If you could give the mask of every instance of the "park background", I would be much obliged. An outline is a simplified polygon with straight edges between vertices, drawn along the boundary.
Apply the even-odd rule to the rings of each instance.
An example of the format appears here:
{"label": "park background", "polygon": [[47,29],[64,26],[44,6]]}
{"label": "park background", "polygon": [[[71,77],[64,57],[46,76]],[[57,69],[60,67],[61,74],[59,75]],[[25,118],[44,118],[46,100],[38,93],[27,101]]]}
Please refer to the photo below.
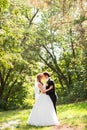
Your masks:
{"label": "park background", "polygon": [[[35,78],[37,74],[44,71],[48,71],[55,82],[56,91],[58,96],[57,107],[58,113],[58,117],[60,120],[62,125],[60,129],[65,128],[71,130],[71,129],[80,130],[87,130],[87,124],[86,126],[87,120],[87,1],[85,0],[0,0],[0,112],[0,128],[5,130],[14,129],[14,130],[18,129],[22,130],[23,129],[52,129],[48,127],[45,128],[41,127],[42,128],[31,126],[27,126],[27,119],[31,110],[31,109],[35,102],[34,95],[34,84]],[[7,122],[8,125],[13,119],[13,123],[5,128],[3,124]],[[15,123],[14,123],[16,119],[18,121]],[[54,129],[59,129],[55,128],[51,127]]]}

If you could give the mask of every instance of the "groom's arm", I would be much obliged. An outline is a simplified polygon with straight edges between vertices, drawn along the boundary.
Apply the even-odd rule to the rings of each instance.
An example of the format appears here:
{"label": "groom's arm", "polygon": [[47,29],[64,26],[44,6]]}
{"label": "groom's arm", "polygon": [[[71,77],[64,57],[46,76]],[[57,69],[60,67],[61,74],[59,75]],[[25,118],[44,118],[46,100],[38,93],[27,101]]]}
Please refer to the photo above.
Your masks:
{"label": "groom's arm", "polygon": [[51,86],[47,89],[42,91],[42,93],[47,93],[54,87],[52,86]]}

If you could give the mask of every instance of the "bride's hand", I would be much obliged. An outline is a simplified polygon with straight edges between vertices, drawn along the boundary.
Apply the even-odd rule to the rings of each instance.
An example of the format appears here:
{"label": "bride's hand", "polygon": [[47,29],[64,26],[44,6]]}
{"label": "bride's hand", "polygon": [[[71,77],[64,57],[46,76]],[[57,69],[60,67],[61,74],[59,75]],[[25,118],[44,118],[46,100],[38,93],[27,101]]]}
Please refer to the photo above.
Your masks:
{"label": "bride's hand", "polygon": [[46,91],[44,90],[40,91],[43,93],[46,93]]}
{"label": "bride's hand", "polygon": [[47,82],[45,85],[46,86],[48,86]]}

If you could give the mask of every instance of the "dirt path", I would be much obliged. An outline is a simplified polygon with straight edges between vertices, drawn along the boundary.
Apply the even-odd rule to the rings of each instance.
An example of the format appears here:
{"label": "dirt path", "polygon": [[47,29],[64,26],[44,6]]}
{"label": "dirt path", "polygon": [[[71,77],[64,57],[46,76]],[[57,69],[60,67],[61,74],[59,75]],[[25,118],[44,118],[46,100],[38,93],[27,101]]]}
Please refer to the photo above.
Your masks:
{"label": "dirt path", "polygon": [[82,126],[71,126],[65,125],[61,125],[59,126],[55,126],[51,129],[54,130],[84,130],[84,127]]}
{"label": "dirt path", "polygon": [[66,125],[61,125],[59,126],[54,126],[52,130],[73,130],[75,129],[71,127]]}

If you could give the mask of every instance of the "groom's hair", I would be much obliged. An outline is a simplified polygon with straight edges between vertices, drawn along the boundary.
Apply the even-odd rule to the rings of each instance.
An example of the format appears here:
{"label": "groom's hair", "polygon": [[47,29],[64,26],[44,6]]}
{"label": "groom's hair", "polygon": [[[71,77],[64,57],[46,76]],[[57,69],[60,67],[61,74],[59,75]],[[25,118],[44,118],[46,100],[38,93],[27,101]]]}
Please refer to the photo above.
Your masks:
{"label": "groom's hair", "polygon": [[50,77],[50,74],[47,72],[43,72],[43,75]]}

